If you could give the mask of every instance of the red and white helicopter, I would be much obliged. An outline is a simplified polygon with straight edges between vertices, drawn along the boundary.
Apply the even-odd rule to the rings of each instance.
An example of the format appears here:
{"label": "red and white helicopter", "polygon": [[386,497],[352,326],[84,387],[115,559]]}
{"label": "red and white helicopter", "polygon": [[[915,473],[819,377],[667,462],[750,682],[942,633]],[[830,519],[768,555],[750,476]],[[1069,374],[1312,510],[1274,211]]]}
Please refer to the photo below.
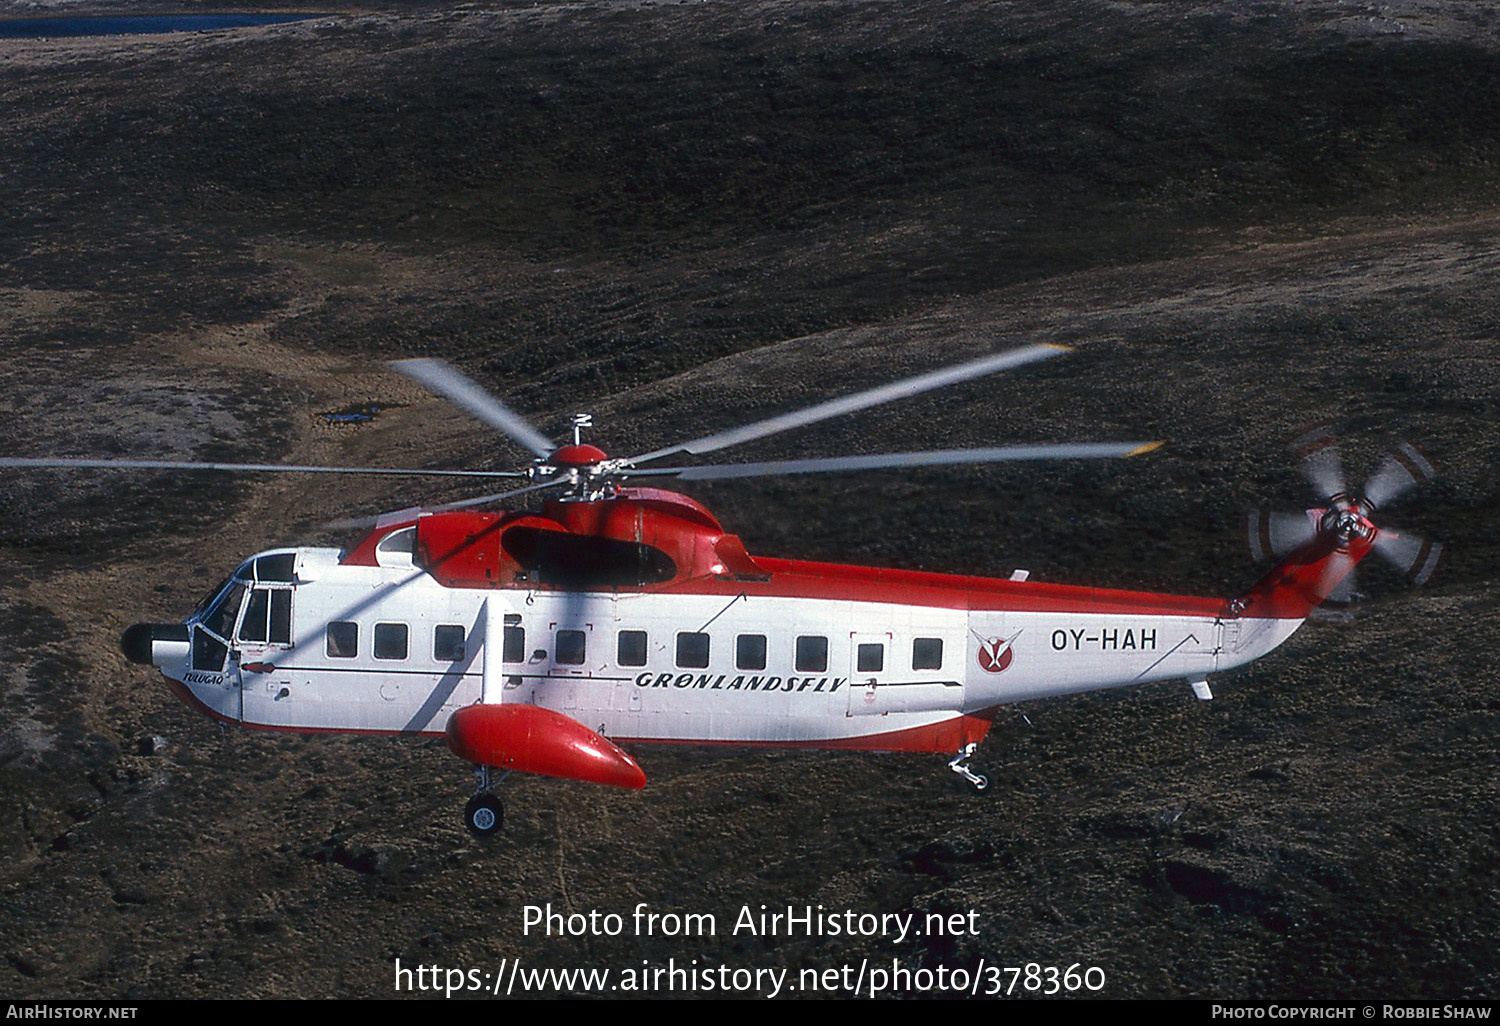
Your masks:
{"label": "red and white helicopter", "polygon": [[[573,441],[561,447],[453,368],[431,359],[400,361],[393,367],[460,405],[537,456],[523,472],[455,471],[72,459],[4,459],[3,466],[468,475],[526,480],[522,487],[443,506],[384,514],[353,548],[279,548],[248,558],[180,624],[134,624],[121,640],[130,661],[158,667],[180,699],[221,721],[282,731],[444,735],[452,752],[477,766],[478,786],[464,813],[467,827],[482,837],[501,828],[496,772],[522,771],[630,788],[644,787],[646,775],[621,744],[655,742],[937,752],[952,756],[949,767],[979,789],[988,782],[967,765],[999,706],[1030,699],[1166,680],[1186,680],[1200,698],[1212,698],[1208,678],[1267,654],[1290,636],[1372,550],[1382,553],[1421,583],[1435,567],[1439,547],[1374,526],[1373,511],[1433,473],[1417,451],[1405,445],[1384,463],[1359,497],[1347,492],[1329,437],[1312,438],[1303,465],[1328,502],[1306,513],[1252,517],[1251,544],[1281,561],[1242,596],[1205,598],[1039,583],[1020,571],[1003,580],[754,556],[697,500],[646,484],[656,479],[699,480],[984,462],[1133,456],[1157,448],[1157,442],[1040,445],[743,463],[661,466],[665,458],[695,456],[1062,353],[1062,347],[1034,344],[628,458],[612,458],[580,438],[589,418],[575,417]],[[540,509],[471,510],[532,491],[553,493]]]}

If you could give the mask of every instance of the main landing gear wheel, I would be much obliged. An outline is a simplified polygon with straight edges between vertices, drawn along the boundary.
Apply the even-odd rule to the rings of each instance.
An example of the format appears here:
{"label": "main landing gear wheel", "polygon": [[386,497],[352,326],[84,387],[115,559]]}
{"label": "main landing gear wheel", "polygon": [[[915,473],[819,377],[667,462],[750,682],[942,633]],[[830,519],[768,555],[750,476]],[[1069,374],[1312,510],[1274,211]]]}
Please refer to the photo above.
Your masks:
{"label": "main landing gear wheel", "polygon": [[465,826],[476,838],[489,838],[502,828],[504,815],[502,802],[494,795],[493,790],[509,776],[509,771],[500,774],[498,779],[492,779],[492,767],[481,765],[475,767],[476,788],[473,796],[466,805],[464,815]]}
{"label": "main landing gear wheel", "polygon": [[503,824],[503,804],[496,796],[486,793],[480,793],[473,796],[466,805],[464,816],[465,824],[469,831],[477,837],[484,838],[492,836],[500,830]]}

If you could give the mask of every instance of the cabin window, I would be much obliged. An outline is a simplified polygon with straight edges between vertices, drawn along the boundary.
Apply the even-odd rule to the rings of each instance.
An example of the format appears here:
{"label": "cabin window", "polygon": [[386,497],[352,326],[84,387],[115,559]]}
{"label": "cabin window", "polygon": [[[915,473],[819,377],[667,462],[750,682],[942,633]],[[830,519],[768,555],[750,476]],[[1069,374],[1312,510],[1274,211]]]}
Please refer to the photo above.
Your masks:
{"label": "cabin window", "polygon": [[709,663],[710,642],[708,633],[681,632],[677,634],[676,653],[676,665],[681,668],[706,668]]}
{"label": "cabin window", "polygon": [[524,662],[526,645],[524,628],[519,626],[504,626],[503,632],[502,661],[512,663]]}
{"label": "cabin window", "polygon": [[355,658],[358,654],[358,624],[353,622],[332,622],[327,625],[326,638],[326,655],[332,658]]}
{"label": "cabin window", "polygon": [[929,669],[941,669],[943,656],[943,644],[941,639],[933,638],[915,638],[913,644],[912,666],[913,670]]}
{"label": "cabin window", "polygon": [[631,630],[621,630],[618,636],[618,644],[617,659],[619,666],[643,667],[647,661],[647,635],[645,631]]}
{"label": "cabin window", "polygon": [[803,672],[823,672],[827,670],[828,662],[828,641],[826,637],[818,636],[799,636],[796,641],[795,658],[795,670]]}
{"label": "cabin window", "polygon": [[767,661],[767,640],[765,635],[755,634],[738,635],[736,642],[736,668],[747,670],[765,670]]}
{"label": "cabin window", "polygon": [[583,630],[563,629],[556,632],[554,661],[562,665],[578,665],[584,663],[586,656],[586,634]]}
{"label": "cabin window", "polygon": [[375,658],[385,660],[405,660],[408,655],[408,640],[409,632],[408,625],[404,623],[377,623],[374,628],[374,636],[373,653]]}
{"label": "cabin window", "polygon": [[883,671],[884,653],[884,645],[880,643],[862,643],[857,646],[856,661],[857,672],[866,673],[877,673]]}
{"label": "cabin window", "polygon": [[466,654],[465,629],[462,625],[438,625],[434,628],[433,651],[434,660],[442,662],[456,662],[464,659]]}

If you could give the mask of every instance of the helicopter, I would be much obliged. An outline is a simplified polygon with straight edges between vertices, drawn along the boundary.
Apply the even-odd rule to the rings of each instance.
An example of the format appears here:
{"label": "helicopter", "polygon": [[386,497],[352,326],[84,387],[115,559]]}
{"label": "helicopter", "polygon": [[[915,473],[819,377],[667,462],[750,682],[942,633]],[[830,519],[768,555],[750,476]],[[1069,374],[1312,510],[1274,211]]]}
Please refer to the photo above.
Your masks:
{"label": "helicopter", "polygon": [[[574,416],[571,439],[560,445],[452,366],[431,357],[397,361],[391,367],[458,405],[532,454],[532,463],[516,471],[413,469],[65,458],[0,458],[3,467],[192,470],[464,476],[508,480],[508,490],[342,523],[369,529],[351,548],[280,547],[245,558],[181,623],[135,623],[120,638],[126,659],[161,671],[175,696],[216,720],[266,731],[438,736],[476,772],[463,823],[478,838],[500,831],[505,813],[496,788],[513,771],[639,790],[647,776],[625,745],[663,743],[942,753],[952,771],[980,791],[989,781],[969,764],[1001,707],[1033,699],[1172,680],[1187,682],[1198,699],[1212,699],[1211,678],[1262,657],[1284,642],[1324,601],[1348,591],[1355,565],[1375,551],[1422,584],[1435,568],[1441,546],[1375,525],[1374,512],[1434,473],[1420,453],[1403,443],[1357,494],[1347,488],[1331,434],[1316,431],[1303,440],[1303,468],[1325,502],[1304,512],[1251,515],[1251,547],[1276,563],[1248,592],[1222,599],[1036,582],[1022,569],[1005,579],[774,558],[752,553],[705,505],[660,483],[983,463],[1137,457],[1159,448],[1159,441],[1046,444],[732,463],[695,463],[692,458],[899,399],[1059,356],[1066,347],[1037,344],[1007,350],[630,457],[614,457],[582,439],[591,417]],[[542,506],[477,509],[542,492]]]}

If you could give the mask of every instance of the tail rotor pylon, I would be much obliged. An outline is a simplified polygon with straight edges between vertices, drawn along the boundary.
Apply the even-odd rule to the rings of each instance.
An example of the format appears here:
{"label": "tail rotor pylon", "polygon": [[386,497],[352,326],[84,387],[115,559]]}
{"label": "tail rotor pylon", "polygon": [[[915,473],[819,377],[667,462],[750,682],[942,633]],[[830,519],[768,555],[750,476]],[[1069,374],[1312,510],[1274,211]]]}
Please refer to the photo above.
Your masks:
{"label": "tail rotor pylon", "polygon": [[[1296,514],[1265,509],[1252,510],[1248,518],[1248,540],[1252,558],[1258,562],[1278,562],[1327,531],[1347,540],[1356,532],[1364,536],[1373,530],[1372,549],[1404,574],[1415,587],[1425,584],[1437,568],[1443,547],[1413,532],[1374,527],[1371,517],[1417,486],[1431,480],[1435,472],[1425,457],[1409,442],[1401,442],[1388,454],[1358,493],[1349,490],[1334,434],[1327,427],[1318,427],[1301,435],[1293,444],[1304,475],[1325,504]],[[1327,599],[1333,618],[1363,596],[1351,572]]]}

